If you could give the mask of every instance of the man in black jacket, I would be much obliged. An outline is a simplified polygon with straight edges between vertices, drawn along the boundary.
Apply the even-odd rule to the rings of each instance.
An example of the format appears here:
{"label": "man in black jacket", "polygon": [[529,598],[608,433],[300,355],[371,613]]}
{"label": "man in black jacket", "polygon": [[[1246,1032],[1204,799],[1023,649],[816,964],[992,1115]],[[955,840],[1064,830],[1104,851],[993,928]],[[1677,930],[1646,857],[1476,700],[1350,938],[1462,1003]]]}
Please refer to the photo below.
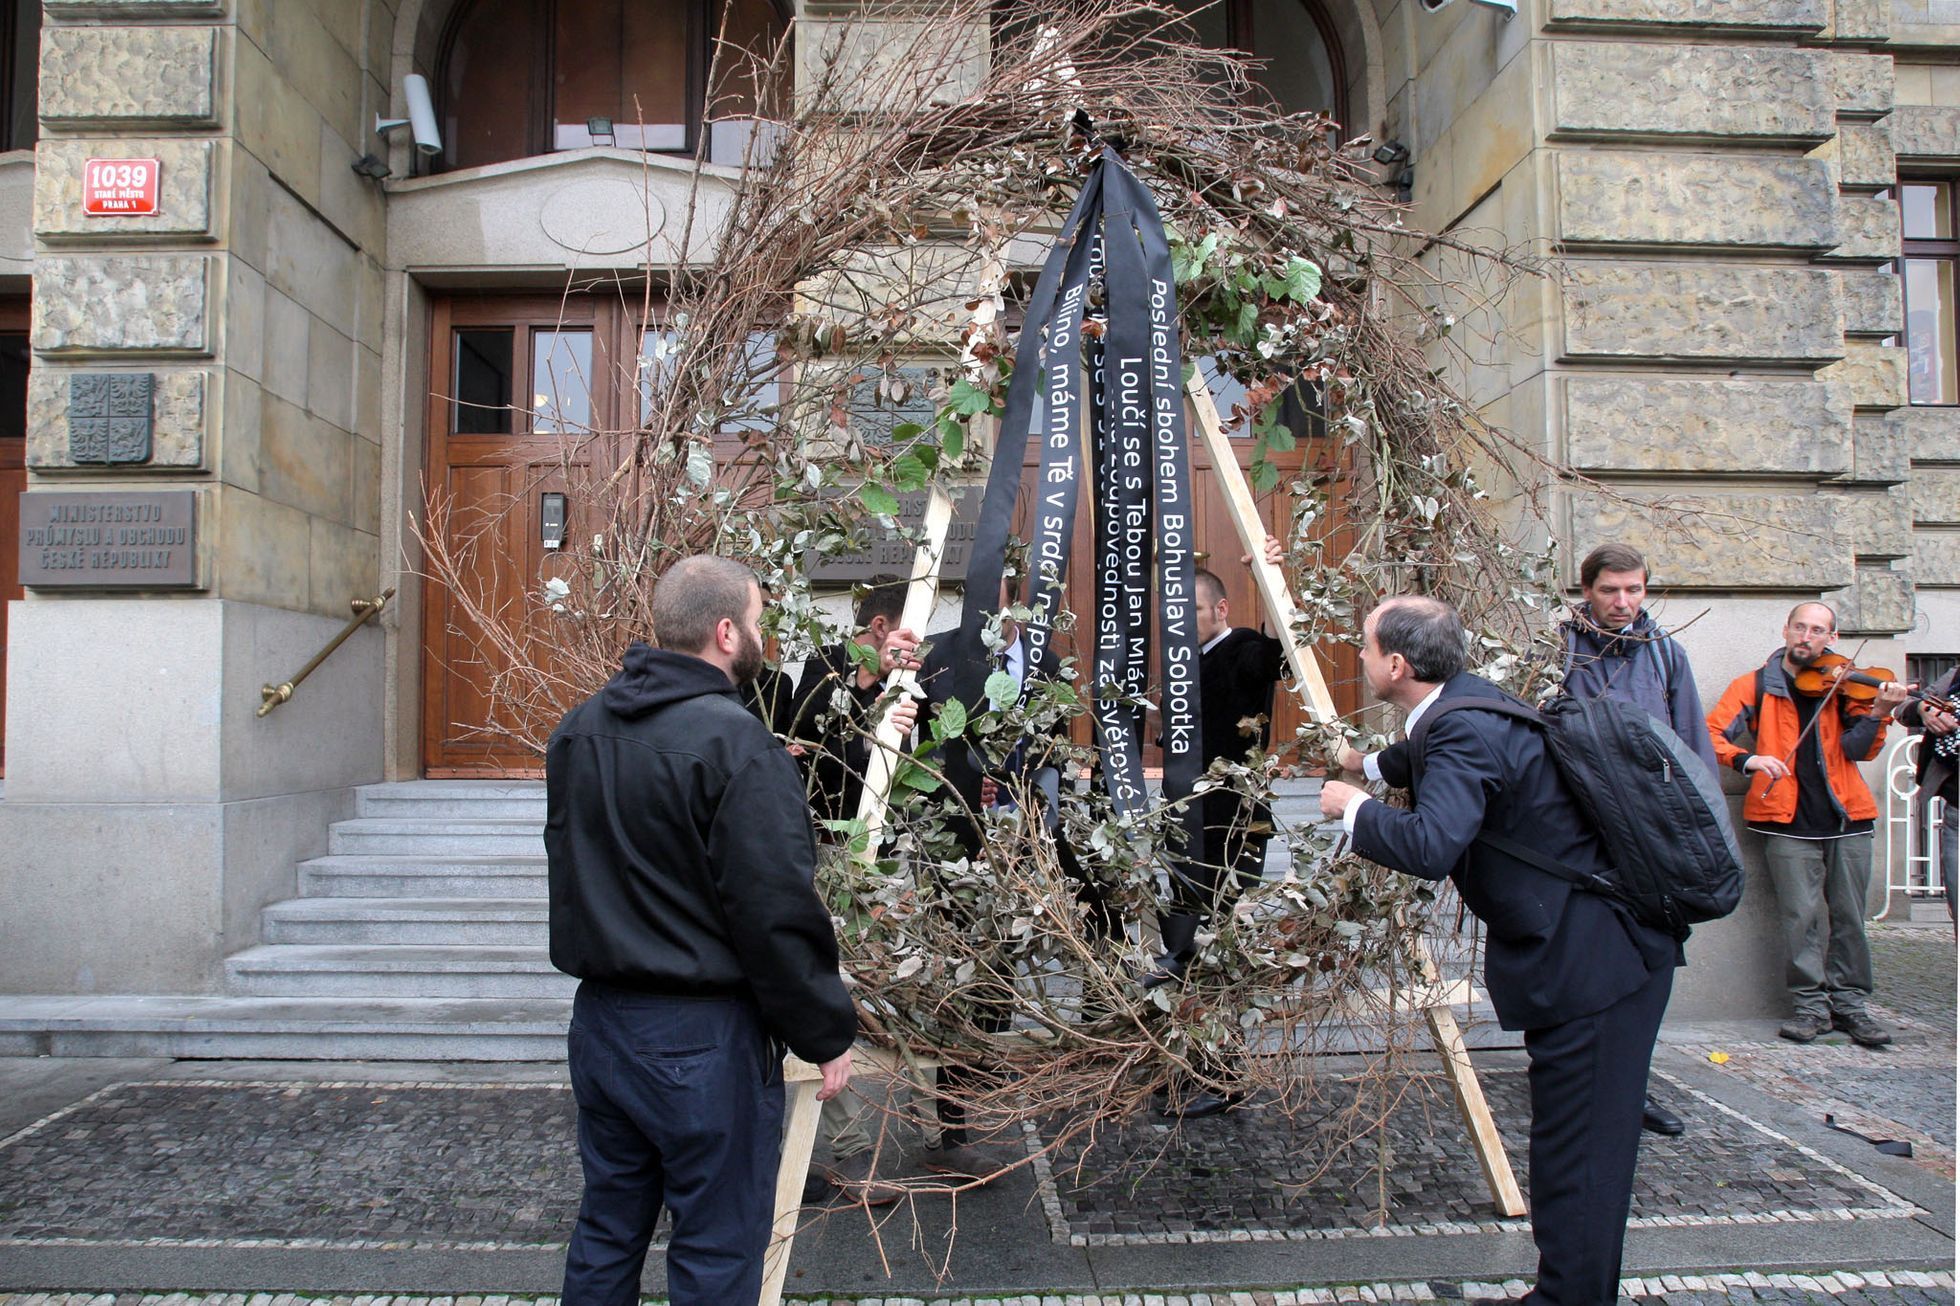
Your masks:
{"label": "man in black jacket", "polygon": [[874,577],[855,611],[856,634],[824,649],[806,663],[786,733],[798,750],[809,784],[811,804],[821,820],[850,821],[857,816],[870,757],[871,711],[884,692],[884,663],[870,669],[853,649],[883,653],[892,636],[901,633],[899,627],[908,584],[901,577]]}
{"label": "man in black jacket", "polygon": [[1503,1028],[1524,1031],[1531,1097],[1530,1180],[1534,1236],[1540,1252],[1538,1283],[1526,1300],[1572,1306],[1610,1306],[1616,1297],[1650,1058],[1681,950],[1675,938],[1637,922],[1621,905],[1506,853],[1504,846],[1527,846],[1583,877],[1609,869],[1600,842],[1563,783],[1538,728],[1471,705],[1507,697],[1494,685],[1465,671],[1465,634],[1455,610],[1431,597],[1404,597],[1385,601],[1365,621],[1361,668],[1373,694],[1405,711],[1410,738],[1374,756],[1382,780],[1412,792],[1412,809],[1392,808],[1350,784],[1329,780],[1322,790],[1321,809],[1350,830],[1357,853],[1392,869],[1434,880],[1453,878],[1465,904],[1487,927],[1485,987]]}
{"label": "man in black jacket", "polygon": [[568,1042],[585,1184],[564,1278],[564,1306],[633,1306],[649,1241],[663,1204],[673,1212],[667,1289],[675,1306],[728,1306],[757,1299],[771,1226],[784,1103],[782,1045],[822,1068],[821,1100],[848,1084],[857,1015],[842,983],[831,920],[813,889],[815,846],[797,768],[785,749],[741,704],[737,690],[762,665],[761,594],[752,573],[737,563],[700,555],[674,564],[657,584],[651,611],[659,648],[630,645],[621,672],[559,724],[545,754],[551,960],[580,980]]}
{"label": "man in black jacket", "polygon": [[[1262,754],[1269,744],[1275,685],[1285,669],[1285,647],[1279,639],[1250,628],[1232,626],[1225,586],[1215,573],[1203,568],[1195,573],[1197,634],[1200,645],[1201,763],[1205,767],[1222,758],[1244,763],[1255,746]],[[1239,888],[1261,879],[1272,820],[1271,806],[1225,784],[1205,790],[1199,797],[1206,846],[1172,882],[1172,903],[1159,920],[1165,952],[1159,966],[1167,975],[1181,975],[1194,953],[1197,933],[1207,916],[1231,900]],[[1265,544],[1266,560],[1277,567],[1284,561],[1281,542],[1269,537]],[[1224,1106],[1207,1101],[1183,1112],[1188,1117],[1214,1113]]]}

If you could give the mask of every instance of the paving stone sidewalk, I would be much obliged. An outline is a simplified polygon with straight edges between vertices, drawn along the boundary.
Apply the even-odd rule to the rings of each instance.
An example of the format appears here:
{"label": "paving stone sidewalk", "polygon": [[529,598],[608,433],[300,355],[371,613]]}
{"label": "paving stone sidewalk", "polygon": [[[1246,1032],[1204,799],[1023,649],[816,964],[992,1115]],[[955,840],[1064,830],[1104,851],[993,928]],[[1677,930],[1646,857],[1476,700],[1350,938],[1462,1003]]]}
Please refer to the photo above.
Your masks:
{"label": "paving stone sidewalk", "polygon": [[[1845,1270],[1807,1275],[1738,1274],[1626,1279],[1620,1284],[1622,1301],[1665,1303],[1669,1306],[1814,1302],[1845,1306],[1943,1306],[1954,1301],[1954,1275],[1946,1272],[1857,1273]],[[1460,1301],[1480,1297],[1519,1298],[1527,1289],[1522,1280],[1499,1283],[1435,1281],[1309,1286],[1288,1289],[1184,1294],[1024,1294],[1007,1297],[794,1297],[787,1300],[823,1306],[1320,1306],[1324,1303]],[[558,1297],[501,1295],[429,1296],[408,1295],[196,1294],[0,1294],[0,1306],[560,1306]],[[646,1306],[654,1306],[664,1299],[645,1298]]]}
{"label": "paving stone sidewalk", "polygon": [[[555,1286],[579,1191],[572,1099],[560,1068],[145,1064],[114,1071],[9,1062],[10,1085],[46,1072],[72,1091],[35,1091],[0,1141],[0,1306],[290,1306],[331,1296],[13,1294],[10,1288],[305,1287],[372,1290],[499,1289],[537,1294]],[[1455,1111],[1433,1078],[1411,1085],[1380,1136],[1392,1164],[1377,1170],[1374,1148],[1331,1155],[1312,1124],[1261,1106],[1179,1126],[1146,1117],[1115,1131],[1088,1157],[1066,1151],[960,1200],[920,1199],[916,1226],[888,1228],[880,1249],[858,1208],[806,1212],[792,1265],[792,1299],[868,1305],[1189,1306],[1519,1296],[1524,1281],[1466,1282],[1462,1276],[1522,1274],[1531,1256],[1525,1221],[1495,1219]],[[1661,1050],[1663,1094],[1691,1123],[1684,1139],[1643,1139],[1628,1256],[1627,1297],[1688,1302],[1952,1302],[1953,1276],[1922,1273],[1951,1262],[1955,951],[1945,930],[1882,926],[1872,935],[1897,1046],[1876,1052],[1832,1038],[1804,1048],[1780,1043],[1762,1022]],[[1523,1055],[1499,1050],[1476,1058],[1514,1164],[1527,1183]],[[332,1296],[336,1306],[558,1306],[554,1298]],[[1917,1153],[1910,1166],[1822,1128],[1826,1110],[1877,1136],[1911,1138]],[[1107,1284],[1188,1286],[1111,1294]]]}

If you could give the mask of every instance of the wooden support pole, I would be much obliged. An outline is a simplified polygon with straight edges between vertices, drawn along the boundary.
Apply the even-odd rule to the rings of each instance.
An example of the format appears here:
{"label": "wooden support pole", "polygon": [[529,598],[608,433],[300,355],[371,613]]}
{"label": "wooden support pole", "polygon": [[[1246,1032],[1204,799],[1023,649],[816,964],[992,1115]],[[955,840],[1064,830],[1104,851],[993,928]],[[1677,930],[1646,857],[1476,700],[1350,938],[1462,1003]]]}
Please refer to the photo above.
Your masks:
{"label": "wooden support pole", "polygon": [[[1254,580],[1273,625],[1279,630],[1305,703],[1318,722],[1331,722],[1337,714],[1314,653],[1296,642],[1292,627],[1297,610],[1281,571],[1264,560],[1264,526],[1229,439],[1224,436],[1214,401],[1200,373],[1194,370],[1187,389],[1241,543],[1251,556]],[[1472,1143],[1497,1209],[1506,1216],[1523,1216],[1527,1208],[1450,1006],[1425,1001],[1424,1009],[1431,1036],[1472,1139]],[[1438,993],[1440,980],[1426,941],[1417,939],[1414,960],[1428,995]]]}
{"label": "wooden support pole", "polygon": [[[950,528],[954,505],[944,489],[935,483],[931,489],[899,626],[922,635],[937,601],[939,567]],[[859,857],[867,861],[875,859],[878,842],[885,825],[893,777],[904,754],[904,742],[892,722],[890,706],[896,706],[895,698],[876,725],[857,817],[865,829]],[[901,667],[889,673],[886,690],[917,691],[916,671]]]}
{"label": "wooden support pole", "polygon": [[772,1239],[766,1253],[763,1282],[757,1306],[780,1306],[791,1252],[802,1205],[802,1194],[815,1144],[821,1109],[815,1095],[822,1082],[819,1069],[791,1055],[784,1064],[787,1111],[777,1183]]}
{"label": "wooden support pole", "polygon": [[1237,464],[1237,452],[1224,434],[1215,404],[1199,370],[1194,369],[1187,390],[1197,416],[1198,424],[1243,548],[1252,557],[1251,570],[1259,595],[1284,646],[1297,684],[1314,719],[1323,724],[1333,721],[1337,714],[1314,650],[1298,644],[1292,630],[1297,611],[1282,571],[1265,560],[1264,547],[1266,532],[1251,491]]}

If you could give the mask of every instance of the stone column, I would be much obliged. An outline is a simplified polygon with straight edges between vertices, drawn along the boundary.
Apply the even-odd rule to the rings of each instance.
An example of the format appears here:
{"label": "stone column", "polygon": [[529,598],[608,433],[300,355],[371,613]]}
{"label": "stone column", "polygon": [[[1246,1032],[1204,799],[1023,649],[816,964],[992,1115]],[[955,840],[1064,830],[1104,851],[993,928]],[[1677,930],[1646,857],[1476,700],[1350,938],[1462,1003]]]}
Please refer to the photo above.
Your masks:
{"label": "stone column", "polygon": [[[223,956],[256,942],[260,906],[294,892],[296,860],[324,852],[328,822],[351,809],[351,786],[381,777],[381,632],[366,629],[336,653],[287,706],[259,720],[259,685],[287,679],[346,622],[349,600],[388,585],[378,547],[382,212],[379,191],[348,168],[366,147],[393,17],[383,0],[48,0],[40,70],[41,125],[33,204],[35,252],[28,493],[179,488],[196,496],[195,586],[177,591],[32,589],[11,615],[6,792],[0,811],[5,986],[18,992],[200,992],[217,986]],[[81,204],[84,166],[97,158],[157,160],[161,186],[155,215],[89,217]]]}

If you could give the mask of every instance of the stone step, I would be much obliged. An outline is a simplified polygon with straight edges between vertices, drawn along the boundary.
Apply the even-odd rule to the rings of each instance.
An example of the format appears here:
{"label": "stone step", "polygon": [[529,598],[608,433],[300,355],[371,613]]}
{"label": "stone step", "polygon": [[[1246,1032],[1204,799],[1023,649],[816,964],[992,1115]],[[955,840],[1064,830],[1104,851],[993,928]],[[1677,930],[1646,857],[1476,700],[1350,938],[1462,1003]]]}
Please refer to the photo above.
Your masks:
{"label": "stone step", "polygon": [[564,1058],[571,1003],[563,998],[500,998],[494,1000],[207,996],[109,996],[10,996],[0,1006],[0,1055],[299,1060],[558,1061]]}
{"label": "stone step", "polygon": [[499,998],[570,998],[577,981],[553,969],[544,946],[476,946],[267,944],[245,950],[226,959],[227,990],[234,995],[266,997]]}
{"label": "stone step", "polygon": [[329,852],[333,854],[378,853],[408,855],[456,854],[475,856],[505,855],[538,856],[543,855],[543,820],[513,819],[462,819],[382,817],[345,820],[334,823],[329,832]]}
{"label": "stone step", "polygon": [[428,780],[362,786],[357,792],[357,815],[363,818],[400,817],[420,819],[464,818],[471,819],[530,819],[542,824],[545,814],[545,793],[542,781],[456,781]]}
{"label": "stone step", "polygon": [[434,897],[543,899],[547,896],[546,862],[541,854],[510,856],[342,854],[311,859],[299,865],[299,890],[306,897],[404,898],[425,899]]}
{"label": "stone step", "polygon": [[307,897],[275,903],[262,912],[265,942],[272,944],[318,944],[341,945],[382,944],[457,946],[544,946],[547,942],[547,906],[540,898],[489,898]]}

